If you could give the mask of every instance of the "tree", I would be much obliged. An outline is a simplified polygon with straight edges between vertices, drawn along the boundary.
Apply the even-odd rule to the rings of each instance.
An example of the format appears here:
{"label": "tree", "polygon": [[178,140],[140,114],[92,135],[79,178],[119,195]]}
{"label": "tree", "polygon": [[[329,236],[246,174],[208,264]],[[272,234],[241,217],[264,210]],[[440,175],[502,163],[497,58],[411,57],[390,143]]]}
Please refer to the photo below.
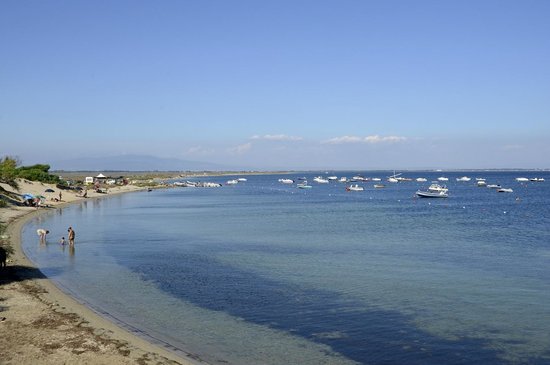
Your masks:
{"label": "tree", "polygon": [[18,190],[18,185],[16,179],[18,176],[17,166],[19,162],[17,158],[9,156],[6,156],[0,160],[0,183],[4,183]]}

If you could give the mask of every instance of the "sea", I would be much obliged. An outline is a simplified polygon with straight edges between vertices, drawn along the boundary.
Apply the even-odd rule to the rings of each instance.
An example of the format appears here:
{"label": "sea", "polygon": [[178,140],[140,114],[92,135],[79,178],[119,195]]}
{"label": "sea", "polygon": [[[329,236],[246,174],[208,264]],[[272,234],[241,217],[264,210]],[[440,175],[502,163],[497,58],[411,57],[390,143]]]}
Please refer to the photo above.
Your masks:
{"label": "sea", "polygon": [[[71,205],[32,219],[22,230],[23,249],[27,256],[63,291],[124,328],[170,350],[214,364],[550,364],[550,171],[406,171],[400,176],[410,178],[425,177],[428,182],[385,183],[390,171],[315,172],[193,178],[188,180],[218,182],[224,185],[218,188],[172,188],[115,195]],[[343,183],[318,184],[312,180],[316,175],[381,178],[386,188],[373,188],[374,181],[358,182],[365,190],[347,192]],[[447,177],[448,199],[417,198],[414,193],[442,176]],[[513,189],[512,194],[477,186],[475,178]],[[71,225],[76,232],[75,248],[58,243]],[[39,227],[50,230],[46,244],[40,244],[36,231]],[[517,182],[517,177],[544,178],[544,182]],[[306,178],[312,189],[297,189],[299,178]],[[227,180],[245,176],[247,181],[227,186]],[[280,184],[280,178],[295,179],[295,184]],[[455,181],[465,174],[473,179],[468,182]]]}

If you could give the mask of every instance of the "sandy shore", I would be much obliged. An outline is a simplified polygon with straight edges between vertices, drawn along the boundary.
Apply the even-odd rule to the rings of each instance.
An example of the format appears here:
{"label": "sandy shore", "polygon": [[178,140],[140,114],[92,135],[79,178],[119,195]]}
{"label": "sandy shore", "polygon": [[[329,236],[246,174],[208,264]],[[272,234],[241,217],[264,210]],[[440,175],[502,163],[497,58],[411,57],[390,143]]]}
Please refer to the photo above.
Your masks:
{"label": "sandy shore", "polygon": [[[12,205],[6,208],[0,208],[0,221],[8,226],[7,234],[15,253],[10,256],[7,269],[0,269],[0,364],[204,364],[189,354],[180,356],[166,348],[155,345],[115,325],[63,293],[50,281],[41,274],[24,255],[21,249],[21,229],[28,220],[43,212],[53,209],[60,209],[65,205],[85,199],[70,191],[62,191],[62,201],[58,202],[52,199],[59,198],[59,190],[55,186],[34,182],[20,181],[20,193],[40,194],[46,196],[48,206],[39,209]],[[87,200],[144,189],[136,186],[128,185],[119,187],[109,188],[109,194],[99,194],[90,190]],[[55,193],[44,193],[47,188],[55,189]],[[9,186],[2,184],[3,189],[14,191]]]}

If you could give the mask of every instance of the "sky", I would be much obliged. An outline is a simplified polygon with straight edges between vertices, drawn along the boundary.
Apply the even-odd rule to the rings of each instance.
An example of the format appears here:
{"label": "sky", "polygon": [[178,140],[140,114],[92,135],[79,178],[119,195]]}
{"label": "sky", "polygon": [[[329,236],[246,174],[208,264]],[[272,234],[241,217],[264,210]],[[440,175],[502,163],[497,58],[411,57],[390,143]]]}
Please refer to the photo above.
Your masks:
{"label": "sky", "polygon": [[206,162],[257,169],[283,169],[550,168],[550,1],[467,0],[463,1],[356,0],[190,1],[154,1],[4,0],[0,4],[0,156],[18,156],[23,164],[44,163],[73,158],[137,154]]}

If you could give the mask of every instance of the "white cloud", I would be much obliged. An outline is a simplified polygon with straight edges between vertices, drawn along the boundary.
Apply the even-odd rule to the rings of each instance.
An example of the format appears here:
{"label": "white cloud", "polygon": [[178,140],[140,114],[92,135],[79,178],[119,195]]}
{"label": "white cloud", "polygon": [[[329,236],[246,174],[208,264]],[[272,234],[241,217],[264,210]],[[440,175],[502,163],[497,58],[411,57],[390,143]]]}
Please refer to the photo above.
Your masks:
{"label": "white cloud", "polygon": [[354,136],[347,136],[337,137],[321,142],[327,144],[338,144],[361,143],[375,144],[380,143],[394,143],[406,141],[407,139],[406,137],[396,136],[386,136],[373,135],[364,137]]}
{"label": "white cloud", "polygon": [[204,148],[201,146],[194,146],[189,148],[182,154],[187,155],[210,155],[216,152],[215,151],[214,149]]}
{"label": "white cloud", "polygon": [[249,151],[252,147],[252,143],[244,143],[246,144],[239,145],[235,147],[230,148],[228,151],[233,154],[243,154]]}
{"label": "white cloud", "polygon": [[303,138],[298,136],[290,136],[282,134],[275,135],[271,135],[267,134],[268,135],[259,136],[261,135],[255,135],[251,137],[251,139],[258,140],[283,141],[298,141],[303,140]]}

